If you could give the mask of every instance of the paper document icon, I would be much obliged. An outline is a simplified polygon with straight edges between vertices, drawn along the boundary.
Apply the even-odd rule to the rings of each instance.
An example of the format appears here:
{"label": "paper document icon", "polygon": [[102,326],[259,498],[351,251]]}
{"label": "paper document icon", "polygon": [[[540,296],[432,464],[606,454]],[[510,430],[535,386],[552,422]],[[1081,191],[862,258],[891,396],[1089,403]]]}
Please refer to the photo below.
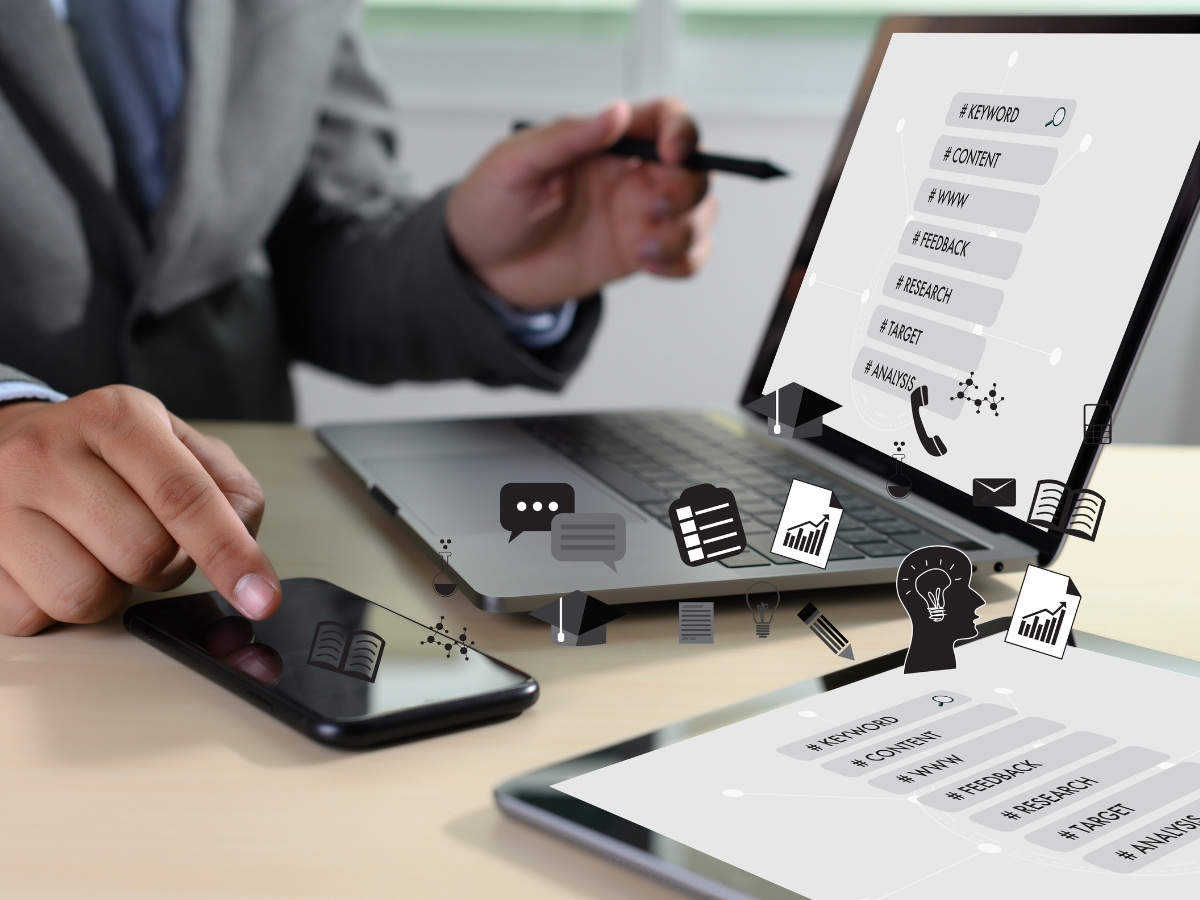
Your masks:
{"label": "paper document icon", "polygon": [[843,511],[842,507],[833,492],[798,480],[793,480],[770,552],[824,569],[826,567]]}
{"label": "paper document icon", "polygon": [[768,433],[775,437],[792,438],[819,437],[822,433],[822,416],[842,407],[841,405],[797,383],[792,382],[756,400],[746,404],[746,408],[768,417]]}
{"label": "paper document icon", "polygon": [[1078,590],[1068,576],[1030,565],[1027,569],[1013,613],[1006,639],[1008,643],[1061,659],[1064,655],[1068,640],[1081,600]]}

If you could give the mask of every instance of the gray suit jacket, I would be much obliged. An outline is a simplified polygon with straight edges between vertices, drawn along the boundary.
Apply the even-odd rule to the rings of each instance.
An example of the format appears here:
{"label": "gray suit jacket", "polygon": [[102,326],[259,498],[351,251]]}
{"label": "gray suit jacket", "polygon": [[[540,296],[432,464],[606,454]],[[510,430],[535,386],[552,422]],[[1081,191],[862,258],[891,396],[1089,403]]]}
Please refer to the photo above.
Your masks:
{"label": "gray suit jacket", "polygon": [[408,192],[397,164],[398,142],[392,107],[364,59],[354,25],[354,0],[193,0],[185,6],[186,91],[172,142],[175,152],[173,185],[130,253],[107,250],[114,229],[76,182],[95,182],[95,190],[118,195],[112,147],[67,33],[45,0],[0,1],[0,58],[16,97],[0,92],[0,360],[69,394],[119,380],[152,389],[183,416],[286,418],[292,410],[285,369],[288,358],[305,359],[348,376],[377,383],[403,379],[473,378],[488,384],[516,383],[558,389],[581,359],[598,321],[599,298],[583,302],[572,334],[553,349],[532,353],[513,342],[477,295],[449,243],[444,224],[445,191],[425,201]]}

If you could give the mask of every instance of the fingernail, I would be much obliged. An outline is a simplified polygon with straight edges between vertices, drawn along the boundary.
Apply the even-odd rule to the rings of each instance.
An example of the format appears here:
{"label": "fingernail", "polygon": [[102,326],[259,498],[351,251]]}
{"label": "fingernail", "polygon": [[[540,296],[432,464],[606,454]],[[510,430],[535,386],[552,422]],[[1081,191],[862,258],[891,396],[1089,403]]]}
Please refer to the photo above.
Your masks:
{"label": "fingernail", "polygon": [[257,619],[263,616],[275,597],[276,589],[268,580],[258,574],[246,574],[238,581],[234,591],[234,600],[241,612],[253,619]]}
{"label": "fingernail", "polygon": [[666,197],[659,195],[655,195],[648,201],[648,213],[651,218],[661,219],[667,217],[671,211],[671,206],[669,201]]}
{"label": "fingernail", "polygon": [[652,262],[661,260],[663,256],[663,247],[661,242],[657,239],[647,238],[638,243],[636,249],[638,257],[643,260]]}

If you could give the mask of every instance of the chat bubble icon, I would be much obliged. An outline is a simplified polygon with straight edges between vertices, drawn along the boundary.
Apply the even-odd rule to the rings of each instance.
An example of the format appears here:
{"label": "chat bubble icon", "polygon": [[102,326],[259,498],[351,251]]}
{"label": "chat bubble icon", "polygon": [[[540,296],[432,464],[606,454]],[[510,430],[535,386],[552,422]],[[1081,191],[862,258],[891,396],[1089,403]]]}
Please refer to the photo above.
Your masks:
{"label": "chat bubble icon", "polygon": [[567,483],[508,483],[502,487],[500,494],[500,520],[502,528],[510,532],[510,542],[524,531],[551,531],[551,519],[561,513],[573,513],[575,508],[575,496],[573,487]]}
{"label": "chat bubble icon", "polygon": [[554,558],[560,561],[598,561],[617,571],[614,563],[624,557],[626,550],[626,521],[622,515],[615,513],[572,513],[555,516],[551,526],[551,547]]}

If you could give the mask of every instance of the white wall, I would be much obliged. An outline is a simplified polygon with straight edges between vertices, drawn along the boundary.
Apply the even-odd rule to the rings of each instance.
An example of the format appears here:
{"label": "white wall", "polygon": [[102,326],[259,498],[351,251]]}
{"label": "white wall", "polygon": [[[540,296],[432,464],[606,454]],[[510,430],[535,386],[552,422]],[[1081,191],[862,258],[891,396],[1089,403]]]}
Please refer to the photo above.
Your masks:
{"label": "white wall", "polygon": [[[714,189],[721,205],[712,258],[702,274],[683,282],[636,276],[607,289],[605,317],[590,354],[570,385],[557,396],[522,388],[489,389],[470,383],[406,384],[377,388],[360,385],[302,364],[293,369],[300,421],[310,424],[377,419],[404,419],[724,404],[736,400],[777,295],[868,45],[855,39],[708,40],[681,40],[670,48],[668,85],[696,108],[707,145],[715,150],[770,158],[792,173],[792,178],[762,184],[730,176],[717,176]],[[518,43],[475,39],[404,40],[375,39],[373,48],[402,110],[403,158],[418,187],[427,191],[456,178],[519,118],[546,118],[561,112],[592,109],[618,93],[639,93],[630,82],[630,46],[615,41]],[[1200,443],[1200,404],[1192,389],[1200,372],[1193,348],[1200,347],[1200,239],[1186,250],[1113,429],[1117,442]]]}

